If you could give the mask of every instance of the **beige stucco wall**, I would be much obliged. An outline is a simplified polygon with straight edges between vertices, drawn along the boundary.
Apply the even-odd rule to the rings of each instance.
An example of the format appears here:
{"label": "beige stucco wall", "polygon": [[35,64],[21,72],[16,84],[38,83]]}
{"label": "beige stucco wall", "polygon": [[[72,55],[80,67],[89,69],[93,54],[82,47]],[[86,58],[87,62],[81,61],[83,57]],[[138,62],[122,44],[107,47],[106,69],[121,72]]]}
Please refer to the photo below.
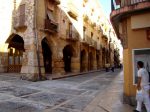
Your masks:
{"label": "beige stucco wall", "polygon": [[131,25],[132,29],[145,28],[150,27],[150,12],[147,13],[135,15],[131,17]]}
{"label": "beige stucco wall", "polygon": [[[124,86],[124,91],[125,95],[130,96],[135,96],[135,93],[136,87],[137,86],[133,85],[133,65],[132,60],[133,62],[132,57],[132,50],[135,49],[150,48],[150,42],[148,39],[147,41],[146,33],[146,29],[140,29],[132,30],[131,27],[131,18],[128,18],[127,21],[127,35],[128,48],[126,49],[124,49],[124,55],[123,53],[124,58],[123,63],[124,61],[124,81],[125,79]],[[145,22],[144,19],[143,22]]]}

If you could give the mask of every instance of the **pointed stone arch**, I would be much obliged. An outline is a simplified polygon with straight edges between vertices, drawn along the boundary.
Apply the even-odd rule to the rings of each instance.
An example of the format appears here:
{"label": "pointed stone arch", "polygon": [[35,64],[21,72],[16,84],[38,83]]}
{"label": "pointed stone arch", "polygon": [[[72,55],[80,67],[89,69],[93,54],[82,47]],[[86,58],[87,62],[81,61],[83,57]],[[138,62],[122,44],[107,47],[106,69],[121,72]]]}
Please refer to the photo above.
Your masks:
{"label": "pointed stone arch", "polygon": [[41,42],[42,49],[43,59],[44,66],[45,70],[45,73],[50,73],[51,75],[52,71],[52,53],[50,45],[47,39],[45,37]]}
{"label": "pointed stone arch", "polygon": [[80,71],[82,72],[84,72],[88,69],[86,68],[87,62],[87,53],[85,49],[83,49],[80,54]]}
{"label": "pointed stone arch", "polygon": [[10,72],[21,72],[22,62],[23,52],[25,51],[24,46],[24,41],[22,37],[20,35],[16,34],[11,34],[13,35],[10,35],[6,42],[8,43],[8,64],[7,71]]}
{"label": "pointed stone arch", "polygon": [[72,71],[71,64],[71,60],[74,55],[75,55],[75,51],[73,47],[71,47],[73,46],[69,44],[65,46],[63,50],[63,56],[64,66],[64,70],[67,72],[71,72]]}
{"label": "pointed stone arch", "polygon": [[89,52],[88,57],[90,58],[88,59],[89,65],[88,63],[89,67],[89,70],[93,70],[94,63],[94,59],[93,52]]}

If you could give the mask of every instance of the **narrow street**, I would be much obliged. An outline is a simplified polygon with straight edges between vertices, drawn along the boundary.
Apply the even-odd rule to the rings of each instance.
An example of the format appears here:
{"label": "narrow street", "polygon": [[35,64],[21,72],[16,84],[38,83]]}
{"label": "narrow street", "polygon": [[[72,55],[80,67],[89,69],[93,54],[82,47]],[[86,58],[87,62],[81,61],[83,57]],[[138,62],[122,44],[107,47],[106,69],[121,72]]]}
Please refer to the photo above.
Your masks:
{"label": "narrow street", "polygon": [[101,72],[90,73],[88,74],[72,77],[56,80],[50,80],[39,82],[29,82],[24,80],[20,80],[18,76],[19,75],[9,74],[0,74],[0,112],[132,112],[133,107],[132,109],[129,105],[124,105],[121,103],[122,95],[123,79],[123,75],[122,71],[116,70],[114,73],[110,72],[107,73],[103,71]]}

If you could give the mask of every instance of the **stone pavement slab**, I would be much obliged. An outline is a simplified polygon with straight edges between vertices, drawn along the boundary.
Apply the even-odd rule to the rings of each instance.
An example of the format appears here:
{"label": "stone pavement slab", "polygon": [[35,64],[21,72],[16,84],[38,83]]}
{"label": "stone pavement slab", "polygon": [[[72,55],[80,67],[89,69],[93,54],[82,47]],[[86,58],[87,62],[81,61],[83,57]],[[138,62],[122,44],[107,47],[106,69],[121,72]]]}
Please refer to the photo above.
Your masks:
{"label": "stone pavement slab", "polygon": [[90,73],[78,76],[72,77],[56,80],[51,80],[35,82],[31,82],[23,80],[20,80],[20,78],[18,74],[10,74],[12,75],[6,74],[0,74],[0,112],[108,112],[106,111],[113,112],[131,112],[132,108],[130,106],[122,104],[121,99],[122,90],[123,86],[123,75],[118,73],[121,71],[117,70],[114,73],[110,72],[105,73],[104,71],[100,72]]}
{"label": "stone pavement slab", "polygon": [[62,107],[68,108],[71,109],[76,109],[80,111],[81,111],[91,102],[92,98],[90,97],[79,97],[75,99],[74,99],[67,103],[61,106]]}
{"label": "stone pavement slab", "polygon": [[123,86],[122,88],[123,82],[123,73],[121,72],[118,76],[113,79],[114,80],[110,82],[109,86],[106,87],[108,88],[106,88],[101,92],[96,97],[84,110],[84,112],[133,112],[133,107],[129,106],[130,105],[124,104],[123,105],[122,100]]}
{"label": "stone pavement slab", "polygon": [[18,97],[21,96],[27,95],[39,92],[40,91],[28,88],[22,87],[13,86],[10,86],[6,87],[1,87],[0,89],[0,93],[9,94],[9,95],[18,96]]}
{"label": "stone pavement slab", "polygon": [[36,102],[32,102],[24,99],[14,98],[14,99],[3,101],[1,99],[0,104],[0,112],[41,112],[45,109],[50,108],[50,106],[43,105]]}
{"label": "stone pavement slab", "polygon": [[32,101],[41,102],[45,104],[47,104],[51,106],[55,106],[60,104],[74,97],[69,95],[64,95],[55,93],[55,94],[44,92],[43,93],[39,93],[27,96],[21,98],[27,99]]}

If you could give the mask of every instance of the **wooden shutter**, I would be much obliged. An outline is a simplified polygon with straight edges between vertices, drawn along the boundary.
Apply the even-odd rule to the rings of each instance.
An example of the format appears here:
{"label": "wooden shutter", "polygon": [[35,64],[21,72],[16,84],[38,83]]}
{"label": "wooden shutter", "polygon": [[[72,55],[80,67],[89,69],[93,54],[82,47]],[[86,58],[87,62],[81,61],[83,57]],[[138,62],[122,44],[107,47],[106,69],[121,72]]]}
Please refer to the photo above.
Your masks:
{"label": "wooden shutter", "polygon": [[19,20],[19,24],[22,25],[20,26],[25,25],[25,4],[21,5],[20,5],[19,9],[20,13],[19,17],[20,15]]}
{"label": "wooden shutter", "polygon": [[69,37],[72,38],[72,23],[69,23]]}

